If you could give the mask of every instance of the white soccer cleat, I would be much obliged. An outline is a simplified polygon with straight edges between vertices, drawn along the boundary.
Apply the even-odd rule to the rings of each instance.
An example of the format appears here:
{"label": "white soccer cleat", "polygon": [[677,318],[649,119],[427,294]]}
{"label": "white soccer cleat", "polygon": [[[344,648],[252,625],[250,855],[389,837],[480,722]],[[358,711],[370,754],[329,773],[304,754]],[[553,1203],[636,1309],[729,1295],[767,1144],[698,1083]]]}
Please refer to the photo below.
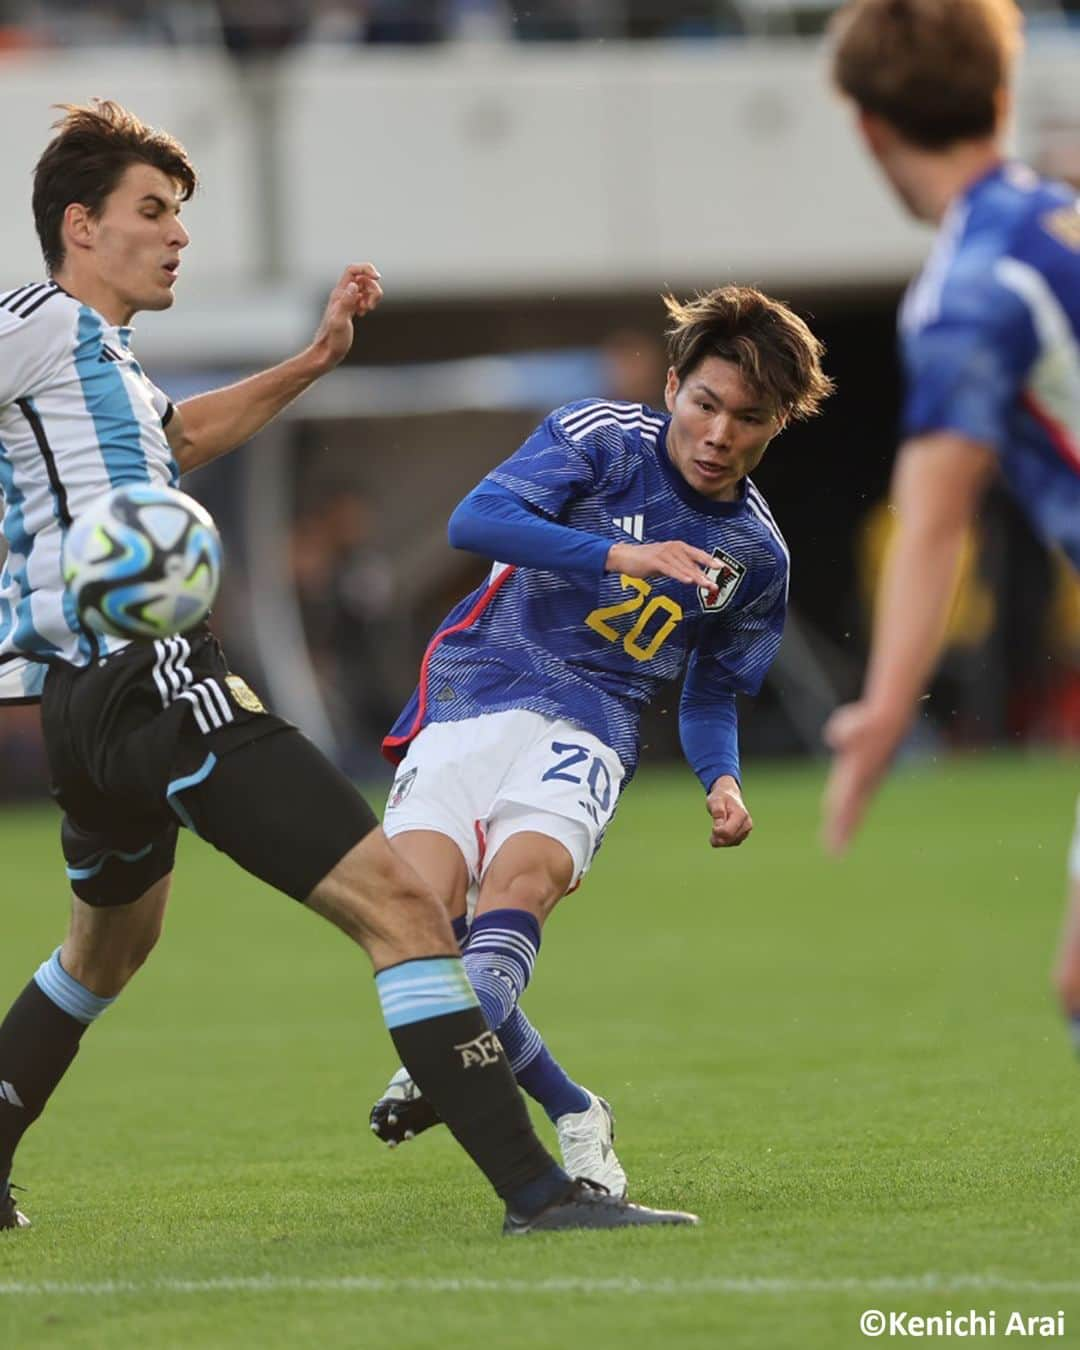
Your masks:
{"label": "white soccer cleat", "polygon": [[563,1114],[555,1123],[565,1170],[572,1178],[583,1177],[606,1188],[611,1195],[619,1199],[625,1198],[627,1190],[627,1176],[613,1148],[614,1133],[614,1117],[609,1103],[586,1090],[591,1102],[584,1112]]}

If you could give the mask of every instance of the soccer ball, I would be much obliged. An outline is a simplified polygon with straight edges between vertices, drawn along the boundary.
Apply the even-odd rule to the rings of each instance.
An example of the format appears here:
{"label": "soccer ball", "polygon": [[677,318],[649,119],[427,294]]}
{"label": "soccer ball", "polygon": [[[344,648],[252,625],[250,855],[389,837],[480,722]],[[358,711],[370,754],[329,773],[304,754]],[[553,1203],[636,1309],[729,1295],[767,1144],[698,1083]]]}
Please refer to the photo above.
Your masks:
{"label": "soccer ball", "polygon": [[199,503],[180,491],[159,484],[142,483],[119,486],[100,497],[78,516],[64,539],[62,566],[64,582],[81,622],[97,632],[130,639],[161,638],[186,631],[206,618],[216,597],[222,572],[222,552],[219,534],[211,516]]}

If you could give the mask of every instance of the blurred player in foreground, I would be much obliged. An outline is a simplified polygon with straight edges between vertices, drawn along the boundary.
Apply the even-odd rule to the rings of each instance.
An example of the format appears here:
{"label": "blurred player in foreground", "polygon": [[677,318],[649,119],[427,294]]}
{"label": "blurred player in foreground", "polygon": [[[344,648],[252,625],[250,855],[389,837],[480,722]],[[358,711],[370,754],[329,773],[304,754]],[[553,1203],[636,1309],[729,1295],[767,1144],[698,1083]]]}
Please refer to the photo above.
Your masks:
{"label": "blurred player in foreground", "polygon": [[109,102],[68,110],[36,167],[32,207],[50,278],[0,295],[0,478],[9,555],[0,586],[0,698],[39,701],[54,792],[64,812],[61,840],[74,895],[67,939],[31,978],[0,1026],[0,1228],[27,1226],[10,1193],[10,1170],[16,1146],[70,1066],[87,1026],[109,1007],[158,941],[170,888],[178,827],[185,824],[259,877],[328,919],[365,948],[374,965],[383,1014],[399,1054],[508,1207],[505,1231],[691,1221],[692,1216],[634,1208],[565,1175],[540,1145],[510,1071],[469,985],[444,908],[423,881],[390,849],[365,801],[295,728],[271,715],[228,665],[207,627],[152,643],[99,639],[81,625],[61,582],[62,537],[82,508],[111,487],[130,482],[169,482],[245,442],[316,379],[338,365],[352,346],[354,317],[368,313],[382,297],[378,274],[370,263],[346,268],[310,345],[292,359],[231,387],[172,405],[144,376],[130,349],[130,320],[137,311],[169,309],[187,235],[179,210],[197,186],[195,172],[181,145]]}
{"label": "blurred player in foreground", "polygon": [[[1080,212],[1074,190],[1003,158],[1012,69],[1020,46],[1021,16],[1012,0],[853,0],[835,19],[834,79],[855,105],[862,138],[909,212],[940,227],[929,261],[909,290],[900,313],[901,347],[905,370],[904,435],[893,476],[897,533],[879,591],[873,643],[863,697],[834,715],[825,732],[836,758],[825,796],[825,842],[835,852],[847,846],[913,715],[938,658],[963,541],[990,481],[1002,479],[1041,535],[1080,568]],[[1080,1050],[1080,827],[1071,854],[1072,898],[1056,976],[1060,996]]]}
{"label": "blurred player in foreground", "polygon": [[[447,617],[426,648],[417,690],[383,746],[399,765],[383,823],[393,846],[449,904],[468,974],[492,1030],[497,1032],[520,1083],[554,1120],[568,1167],[621,1193],[627,1181],[612,1148],[612,1118],[607,1104],[569,1079],[517,1005],[533,972],[545,919],[587,870],[637,761],[639,712],[666,684],[685,675],[680,708],[682,748],[704,787],[714,848],[740,845],[753,824],[741,795],[735,693],[757,691],[780,642],[788,591],[789,554],[766,502],[748,477],[788,419],[812,416],[832,386],[821,370],[822,346],[798,315],[751,288],[727,286],[682,305],[668,296],[670,362],[663,414],[637,403],[588,400],[559,408],[461,503],[450,520],[450,543],[496,561],[486,582]],[[394,1144],[437,1122],[438,1112],[401,1071],[372,1111],[372,1128]],[[479,889],[469,927],[466,897],[474,884]]]}

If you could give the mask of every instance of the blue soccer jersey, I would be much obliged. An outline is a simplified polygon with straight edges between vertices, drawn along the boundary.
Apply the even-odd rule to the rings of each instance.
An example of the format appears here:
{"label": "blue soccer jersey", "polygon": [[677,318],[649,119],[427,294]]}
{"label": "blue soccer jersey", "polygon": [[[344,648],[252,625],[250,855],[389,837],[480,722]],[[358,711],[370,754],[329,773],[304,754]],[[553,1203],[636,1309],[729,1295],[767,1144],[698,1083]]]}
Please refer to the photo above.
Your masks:
{"label": "blue soccer jersey", "polygon": [[992,448],[999,457],[1004,480],[1044,541],[1060,547],[1080,569],[1080,209],[1073,189],[1044,180],[1022,165],[1004,164],[979,180],[950,208],[925,268],[910,288],[900,314],[901,349],[907,379],[903,429],[908,438],[938,431],[955,431]]}
{"label": "blue soccer jersey", "polygon": [[[551,414],[514,455],[493,470],[482,483],[512,494],[534,512],[600,541],[593,563],[573,571],[495,564],[487,580],[446,618],[426,648],[418,688],[383,745],[395,763],[425,723],[459,720],[510,709],[522,709],[575,722],[613,748],[630,774],[637,763],[639,712],[664,684],[686,675],[686,690],[698,705],[710,699],[730,701],[736,691],[756,693],[779,645],[786,611],[789,553],[765,500],[748,479],[741,484],[737,501],[713,502],[693,491],[668,459],[665,441],[670,418],[641,405],[587,401],[566,406]],[[664,577],[645,580],[602,572],[605,542],[660,542],[679,539],[713,554],[716,594]]]}

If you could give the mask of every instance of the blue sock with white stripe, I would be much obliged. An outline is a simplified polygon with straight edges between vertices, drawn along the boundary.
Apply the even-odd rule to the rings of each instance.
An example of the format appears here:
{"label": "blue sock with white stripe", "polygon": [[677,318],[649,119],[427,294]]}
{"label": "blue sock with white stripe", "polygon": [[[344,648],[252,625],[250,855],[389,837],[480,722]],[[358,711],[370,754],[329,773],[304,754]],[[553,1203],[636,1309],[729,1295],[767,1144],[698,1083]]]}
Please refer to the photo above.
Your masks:
{"label": "blue sock with white stripe", "polygon": [[550,1052],[538,1031],[519,1006],[498,1032],[519,1086],[540,1104],[553,1123],[567,1113],[578,1113],[588,1109],[591,1100],[585,1089],[573,1081]]}
{"label": "blue sock with white stripe", "polygon": [[402,1063],[429,1103],[515,1213],[535,1214],[567,1193],[570,1181],[539,1142],[497,1036],[488,1028],[460,957],[441,956],[409,960],[376,973],[376,984],[386,1023]]}
{"label": "blue sock with white stripe", "polygon": [[514,909],[499,909],[483,914],[474,921],[465,950],[464,964],[490,1027],[496,1029],[519,1085],[537,1101],[553,1121],[566,1113],[586,1110],[590,1104],[587,1092],[572,1081],[544,1045],[543,1039],[517,1004],[532,975],[541,940],[540,924],[532,914]]}
{"label": "blue sock with white stripe", "polygon": [[12,1006],[0,1027],[0,1179],[8,1178],[15,1149],[25,1131],[41,1113],[53,1091],[74,1059],[85,1028],[115,1000],[95,995],[62,968],[59,949],[41,966]]}
{"label": "blue sock with white stripe", "polygon": [[464,966],[478,999],[489,1027],[500,1032],[514,1010],[531,977],[541,941],[540,924],[533,915],[523,910],[503,908],[477,916],[472,924],[464,956]]}

